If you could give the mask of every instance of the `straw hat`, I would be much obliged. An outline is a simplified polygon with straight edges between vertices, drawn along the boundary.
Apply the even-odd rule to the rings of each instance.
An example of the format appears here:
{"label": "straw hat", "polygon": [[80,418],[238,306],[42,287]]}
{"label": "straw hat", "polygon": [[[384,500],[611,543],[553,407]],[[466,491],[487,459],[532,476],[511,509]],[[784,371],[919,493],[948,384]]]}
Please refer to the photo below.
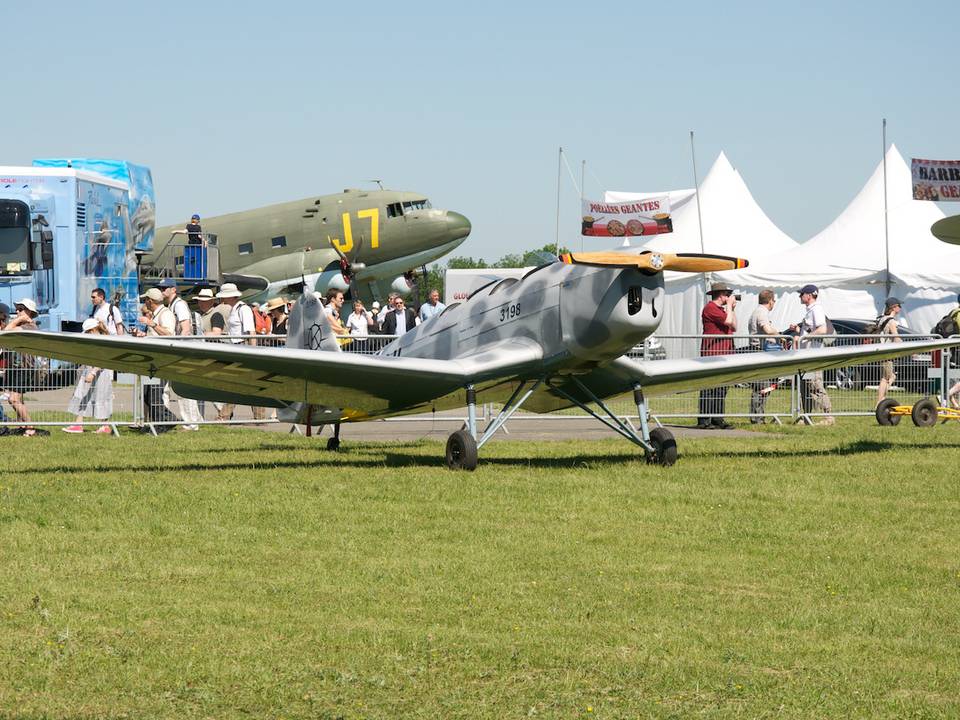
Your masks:
{"label": "straw hat", "polygon": [[208,288],[203,288],[194,296],[194,300],[200,301],[201,300],[212,300],[217,299],[212,289]]}
{"label": "straw hat", "polygon": [[93,318],[88,318],[83,321],[82,326],[82,332],[86,333],[91,330],[99,327],[99,321]]}
{"label": "straw hat", "polygon": [[269,313],[276,309],[285,309],[286,301],[280,297],[276,297],[269,300],[263,307],[264,310]]}

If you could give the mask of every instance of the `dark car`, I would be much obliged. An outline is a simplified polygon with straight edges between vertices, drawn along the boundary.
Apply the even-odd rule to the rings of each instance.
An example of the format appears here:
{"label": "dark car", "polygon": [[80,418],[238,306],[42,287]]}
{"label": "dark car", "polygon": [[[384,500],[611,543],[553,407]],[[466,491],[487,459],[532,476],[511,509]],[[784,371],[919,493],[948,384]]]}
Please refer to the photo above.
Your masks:
{"label": "dark car", "polygon": [[[932,367],[932,355],[928,352],[899,357],[893,360],[896,377],[895,385],[904,388],[907,392],[927,395],[932,391],[932,381],[928,376],[928,369]],[[860,390],[868,386],[878,386],[881,376],[881,362],[873,362],[851,367],[824,371],[824,383],[834,385],[838,388]],[[842,319],[830,318],[836,332],[840,336],[864,335],[868,325],[872,324],[874,320]],[[864,340],[854,337],[838,337],[833,340],[832,346],[840,346],[862,344]],[[901,327],[897,329],[900,335],[905,337],[923,334]]]}

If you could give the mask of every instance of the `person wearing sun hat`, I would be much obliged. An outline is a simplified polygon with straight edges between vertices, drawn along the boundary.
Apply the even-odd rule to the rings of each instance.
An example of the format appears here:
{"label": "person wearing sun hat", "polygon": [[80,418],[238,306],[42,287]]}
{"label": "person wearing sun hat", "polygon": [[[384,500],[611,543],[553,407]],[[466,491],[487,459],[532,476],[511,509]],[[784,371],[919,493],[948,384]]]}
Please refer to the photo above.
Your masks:
{"label": "person wearing sun hat", "polygon": [[204,280],[206,276],[206,249],[203,239],[202,228],[200,224],[200,215],[195,213],[185,227],[187,235],[187,245],[184,249],[184,278],[191,280]]}
{"label": "person wearing sun hat", "polygon": [[[899,333],[898,317],[901,311],[901,301],[893,295],[885,300],[884,312],[876,321],[876,332],[884,337],[880,338],[880,343],[897,342],[902,342]],[[892,360],[888,360],[881,363],[881,377],[878,387],[877,405],[885,399],[888,389],[894,384],[896,377]]]}
{"label": "person wearing sun hat", "polygon": [[[815,284],[807,284],[798,291],[801,303],[806,307],[806,314],[800,325],[791,324],[790,328],[791,332],[800,332],[795,342],[796,347],[822,347],[823,343],[822,337],[830,333],[830,325],[823,308],[818,300],[819,289]],[[834,425],[836,420],[831,416],[832,404],[823,382],[823,370],[809,371],[804,374],[801,388],[804,415],[816,411],[825,415],[817,424],[826,425]]]}
{"label": "person wearing sun hat", "polygon": [[272,325],[272,335],[286,335],[287,329],[288,316],[286,312],[286,301],[281,297],[274,297],[263,306],[263,310],[269,315]]}
{"label": "person wearing sun hat", "polygon": [[[711,298],[704,307],[701,314],[703,333],[701,344],[701,356],[708,356],[730,354],[734,352],[734,348],[732,336],[736,329],[736,316],[734,310],[737,302],[732,290],[723,282],[714,282],[707,293]],[[698,404],[699,413],[697,429],[729,429],[733,427],[723,418],[727,388],[723,387],[705,389],[700,392]]]}
{"label": "person wearing sun hat", "polygon": [[[23,398],[23,393],[34,388],[36,375],[33,368],[23,367],[13,367],[7,369],[7,374],[5,382],[9,403],[14,410],[18,421],[28,424],[23,428],[23,436],[34,436],[39,432],[30,425],[31,419]],[[14,307],[15,315],[0,331],[5,332],[16,330],[33,330],[38,328],[35,320],[39,313],[36,303],[31,298],[23,298],[15,302]]]}
{"label": "person wearing sun hat", "polygon": [[[75,415],[75,424],[61,428],[63,432],[73,434],[83,433],[84,429],[82,424],[85,418],[93,417],[102,423],[95,433],[100,434],[112,434],[112,428],[107,422],[112,414],[113,404],[112,371],[88,365],[82,365],[77,372],[77,382],[74,393],[66,409]],[[82,325],[83,334],[109,335],[108,327],[96,318],[87,318]]]}
{"label": "person wearing sun hat", "polygon": [[205,336],[223,335],[226,331],[227,321],[231,308],[225,303],[219,302],[214,291],[209,288],[203,288],[193,298],[199,309],[197,327],[198,332]]}

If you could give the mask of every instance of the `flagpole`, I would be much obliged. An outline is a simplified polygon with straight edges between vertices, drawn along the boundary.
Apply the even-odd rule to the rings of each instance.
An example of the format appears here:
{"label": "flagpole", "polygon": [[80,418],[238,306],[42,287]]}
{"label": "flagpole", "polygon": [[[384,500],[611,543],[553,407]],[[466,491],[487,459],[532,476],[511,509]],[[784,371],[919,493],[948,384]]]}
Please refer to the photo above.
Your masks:
{"label": "flagpole", "polygon": [[562,146],[560,146],[558,156],[557,196],[556,211],[556,224],[555,247],[555,254],[559,256],[560,212],[561,188],[561,179],[563,155],[563,151]]}
{"label": "flagpole", "polygon": [[886,296],[890,297],[892,286],[889,263],[889,238],[888,215],[887,167],[886,158],[887,145],[886,136],[886,118],[882,119],[882,134],[883,152],[882,156],[883,172],[884,202],[884,220],[885,242],[885,282]]}
{"label": "flagpole", "polygon": [[699,192],[699,185],[697,173],[697,169],[694,144],[694,132],[690,130],[690,135],[691,151],[695,189],[695,194],[697,203],[698,217],[698,222],[701,253],[705,253],[703,235],[701,208]]}
{"label": "flagpole", "polygon": [[[584,195],[585,177],[586,159],[582,160],[581,171],[580,194],[580,200],[581,212],[583,207]],[[584,244],[583,235],[581,231],[581,253],[584,249]]]}

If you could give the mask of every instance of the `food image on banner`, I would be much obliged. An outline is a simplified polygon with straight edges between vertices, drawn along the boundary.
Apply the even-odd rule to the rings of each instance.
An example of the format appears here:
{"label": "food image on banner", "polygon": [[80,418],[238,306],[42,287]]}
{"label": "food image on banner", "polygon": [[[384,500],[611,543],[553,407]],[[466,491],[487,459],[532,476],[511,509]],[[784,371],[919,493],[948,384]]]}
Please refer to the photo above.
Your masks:
{"label": "food image on banner", "polygon": [[913,198],[917,200],[940,201],[960,201],[960,161],[942,161],[913,158],[911,164],[913,184]]}
{"label": "food image on banner", "polygon": [[669,196],[665,195],[643,200],[609,203],[584,199],[582,205],[582,235],[605,237],[633,237],[673,232],[673,228],[670,210]]}

